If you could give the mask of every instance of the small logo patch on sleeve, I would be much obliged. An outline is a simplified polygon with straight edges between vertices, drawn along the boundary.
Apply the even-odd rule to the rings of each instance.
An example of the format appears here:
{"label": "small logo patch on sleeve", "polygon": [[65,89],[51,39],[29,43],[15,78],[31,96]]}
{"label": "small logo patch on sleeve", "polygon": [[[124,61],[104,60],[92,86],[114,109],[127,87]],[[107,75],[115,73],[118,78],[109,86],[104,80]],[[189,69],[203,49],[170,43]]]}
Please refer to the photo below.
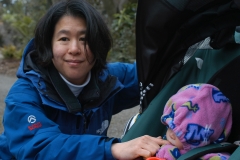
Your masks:
{"label": "small logo patch on sleeve", "polygon": [[28,123],[32,124],[29,126],[28,127],[29,130],[31,131],[38,128],[42,127],[42,126],[41,122],[38,122],[36,123],[37,120],[35,116],[34,115],[30,115],[28,118]]}

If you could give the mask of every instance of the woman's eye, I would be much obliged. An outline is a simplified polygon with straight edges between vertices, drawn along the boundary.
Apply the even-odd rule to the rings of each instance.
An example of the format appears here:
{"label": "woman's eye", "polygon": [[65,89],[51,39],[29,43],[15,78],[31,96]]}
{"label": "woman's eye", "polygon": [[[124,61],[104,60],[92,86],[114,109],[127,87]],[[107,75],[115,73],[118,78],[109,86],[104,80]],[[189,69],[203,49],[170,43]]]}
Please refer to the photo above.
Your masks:
{"label": "woman's eye", "polygon": [[87,38],[83,37],[79,39],[81,40],[79,41],[84,41],[85,43],[86,39]]}
{"label": "woman's eye", "polygon": [[59,39],[62,41],[67,41],[68,39],[69,38],[63,37]]}

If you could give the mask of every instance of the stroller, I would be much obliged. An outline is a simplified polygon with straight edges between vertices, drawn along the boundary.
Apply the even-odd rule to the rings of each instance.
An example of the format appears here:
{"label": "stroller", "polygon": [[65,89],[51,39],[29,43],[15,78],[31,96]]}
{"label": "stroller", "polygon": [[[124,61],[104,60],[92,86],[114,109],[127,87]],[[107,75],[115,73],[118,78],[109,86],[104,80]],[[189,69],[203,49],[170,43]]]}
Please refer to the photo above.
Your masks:
{"label": "stroller", "polygon": [[233,110],[233,123],[231,133],[228,139],[228,143],[213,144],[205,147],[196,148],[181,156],[179,159],[196,159],[207,153],[227,151],[232,154],[230,159],[240,159],[240,147],[238,147],[240,140],[240,120],[238,117],[240,113],[239,103],[240,83],[240,27],[240,0],[150,0],[146,1],[139,1],[138,4],[136,26],[136,41],[137,63],[141,97],[140,102],[140,110],[138,115],[131,118],[126,126],[122,140],[124,142],[143,135],[162,136],[166,133],[166,127],[160,122],[160,116],[163,112],[163,108],[168,99],[184,85],[196,83],[208,83],[216,86],[230,99]]}

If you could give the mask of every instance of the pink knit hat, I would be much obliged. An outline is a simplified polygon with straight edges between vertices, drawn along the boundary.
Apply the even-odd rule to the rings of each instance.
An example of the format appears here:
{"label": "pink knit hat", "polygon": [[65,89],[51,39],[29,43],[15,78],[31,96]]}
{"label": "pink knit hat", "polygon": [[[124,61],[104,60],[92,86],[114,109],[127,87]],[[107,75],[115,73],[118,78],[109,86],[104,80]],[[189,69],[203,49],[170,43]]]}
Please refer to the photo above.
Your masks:
{"label": "pink knit hat", "polygon": [[175,132],[179,139],[183,145],[184,151],[188,151],[192,149],[212,143],[217,143],[225,141],[230,133],[232,122],[232,111],[231,105],[228,98],[224,96],[222,92],[220,92],[218,88],[209,84],[191,84],[181,88],[178,92],[169,99],[164,109],[164,112],[161,118],[162,123],[166,125]]}

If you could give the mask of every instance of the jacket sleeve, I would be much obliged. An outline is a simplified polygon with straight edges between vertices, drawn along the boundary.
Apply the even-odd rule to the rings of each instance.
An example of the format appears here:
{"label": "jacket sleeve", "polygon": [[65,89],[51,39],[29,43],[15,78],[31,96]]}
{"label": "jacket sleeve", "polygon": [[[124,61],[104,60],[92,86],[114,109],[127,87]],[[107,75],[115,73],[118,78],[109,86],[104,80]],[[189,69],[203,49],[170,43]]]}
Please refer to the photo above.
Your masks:
{"label": "jacket sleeve", "polygon": [[123,63],[118,62],[114,63],[109,63],[108,65],[108,69],[111,75],[116,76],[123,87],[123,88],[115,97],[114,109],[113,114],[115,114],[125,109],[127,109],[139,105],[140,97],[140,93],[138,81],[137,71],[136,67],[136,63],[131,64],[129,63]]}
{"label": "jacket sleeve", "polygon": [[41,100],[39,97],[38,93],[31,83],[19,83],[17,81],[10,91],[5,101],[6,105],[3,122],[5,131],[3,132],[7,138],[11,154],[18,160],[25,159],[23,160],[32,159],[95,159],[99,160],[110,159],[114,159],[111,153],[111,147],[112,143],[118,142],[118,139],[110,139],[106,137],[101,136],[89,135],[70,135],[64,134],[59,130],[58,125],[49,119],[48,118],[41,107]]}

